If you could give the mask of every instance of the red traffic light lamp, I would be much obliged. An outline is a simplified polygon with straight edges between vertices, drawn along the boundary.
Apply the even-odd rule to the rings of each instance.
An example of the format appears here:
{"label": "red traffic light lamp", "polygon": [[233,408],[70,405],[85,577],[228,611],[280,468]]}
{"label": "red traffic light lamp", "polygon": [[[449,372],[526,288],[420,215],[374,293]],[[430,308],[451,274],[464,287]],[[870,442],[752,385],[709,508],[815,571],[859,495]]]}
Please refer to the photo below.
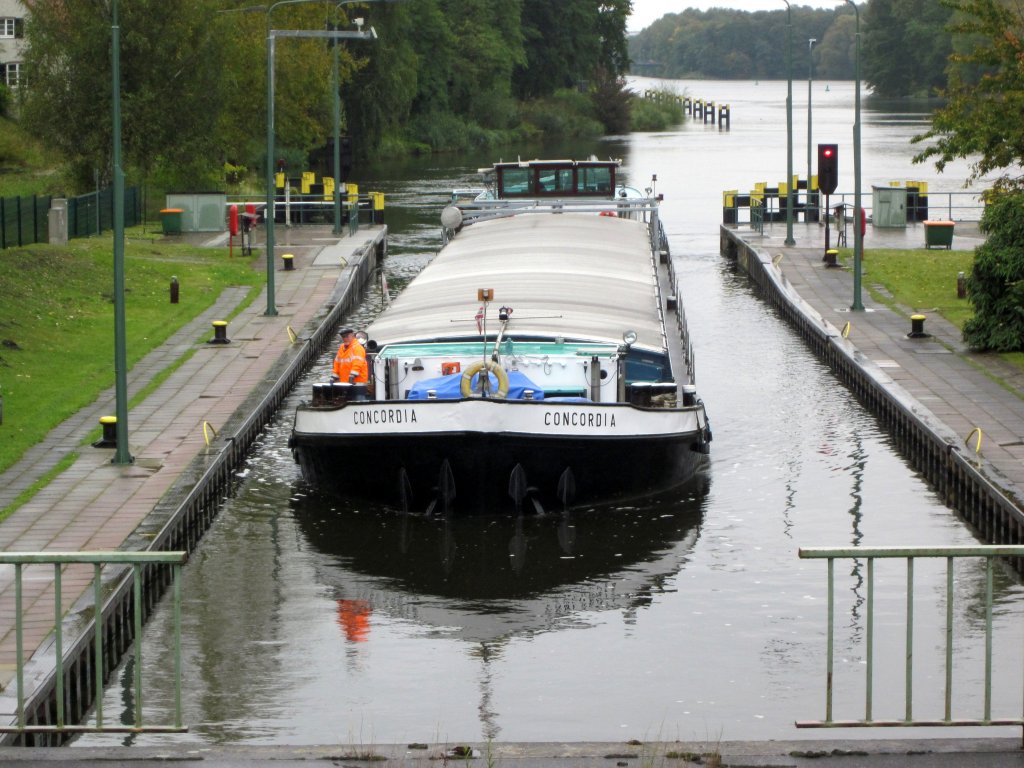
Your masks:
{"label": "red traffic light lamp", "polygon": [[838,183],[838,144],[818,144],[818,182],[819,190],[829,196],[836,190]]}

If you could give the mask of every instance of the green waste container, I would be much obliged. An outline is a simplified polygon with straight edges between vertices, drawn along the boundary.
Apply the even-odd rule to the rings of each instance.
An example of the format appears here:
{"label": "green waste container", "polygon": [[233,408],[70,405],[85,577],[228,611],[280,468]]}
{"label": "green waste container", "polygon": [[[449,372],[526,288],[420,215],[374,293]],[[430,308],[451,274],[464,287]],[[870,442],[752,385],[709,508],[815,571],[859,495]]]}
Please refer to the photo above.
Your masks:
{"label": "green waste container", "polygon": [[955,225],[953,221],[940,221],[930,220],[924,222],[927,249],[934,247],[943,247],[947,249],[951,249]]}
{"label": "green waste container", "polygon": [[165,208],[160,211],[163,235],[177,235],[182,233],[182,217],[184,210],[180,208]]}

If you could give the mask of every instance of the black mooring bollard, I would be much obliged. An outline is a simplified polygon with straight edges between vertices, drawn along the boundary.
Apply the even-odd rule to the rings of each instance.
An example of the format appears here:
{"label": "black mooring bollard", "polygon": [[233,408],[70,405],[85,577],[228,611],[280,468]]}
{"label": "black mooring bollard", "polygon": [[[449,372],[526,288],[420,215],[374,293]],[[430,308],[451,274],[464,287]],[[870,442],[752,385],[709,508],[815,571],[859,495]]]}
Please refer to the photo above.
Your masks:
{"label": "black mooring bollard", "polygon": [[227,344],[231,342],[226,336],[227,321],[220,320],[216,320],[212,322],[214,330],[214,338],[207,341],[207,343],[214,344]]}
{"label": "black mooring bollard", "polygon": [[908,335],[909,338],[921,338],[929,336],[924,330],[924,323],[926,319],[926,316],[922,314],[916,314],[911,316],[912,327],[911,331]]}
{"label": "black mooring bollard", "polygon": [[179,283],[176,276],[172,276],[170,284],[170,304],[179,304]]}
{"label": "black mooring bollard", "polygon": [[959,271],[957,278],[957,298],[960,299],[966,298],[967,291],[966,288],[966,279],[964,271]]}
{"label": "black mooring bollard", "polygon": [[838,249],[830,249],[826,251],[823,261],[825,262],[826,267],[838,267]]}
{"label": "black mooring bollard", "polygon": [[294,254],[287,253],[282,255],[282,258],[284,266],[284,271],[294,271]]}
{"label": "black mooring bollard", "polygon": [[116,416],[104,416],[99,419],[102,429],[102,436],[100,440],[92,443],[92,447],[105,448],[115,448],[117,445],[117,437],[116,430],[117,420]]}

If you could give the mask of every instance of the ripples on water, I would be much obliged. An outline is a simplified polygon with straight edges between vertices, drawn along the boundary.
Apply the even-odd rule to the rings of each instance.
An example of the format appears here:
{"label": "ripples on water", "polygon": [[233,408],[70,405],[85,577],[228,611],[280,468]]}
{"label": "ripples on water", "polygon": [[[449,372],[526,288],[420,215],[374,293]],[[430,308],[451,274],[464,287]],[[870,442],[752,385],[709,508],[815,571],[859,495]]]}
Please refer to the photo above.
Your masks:
{"label": "ripples on water", "polygon": [[[731,135],[690,127],[598,146],[595,152],[625,156],[627,170],[642,184],[655,168],[695,346],[698,380],[716,434],[707,476],[678,494],[640,506],[520,519],[500,517],[448,520],[398,514],[360,502],[323,497],[303,485],[286,446],[294,406],[312,382],[330,372],[326,354],[289,401],[242,472],[244,479],[187,567],[184,592],[186,736],[139,736],[133,743],[334,743],[346,745],[491,739],[531,741],[657,739],[698,740],[821,738],[822,731],[795,731],[792,723],[824,716],[825,563],[797,559],[798,546],[973,544],[974,539],[898,455],[878,425],[716,252],[720,191],[753,182],[744,159],[767,153],[778,167],[778,136],[764,127],[778,109],[773,101],[751,122],[742,111],[763,108],[735,104]],[[482,157],[456,166],[378,168],[394,234],[385,266],[392,295],[422,268],[438,245],[437,215],[452,187],[473,185]],[[842,561],[836,567],[836,718],[858,718],[864,713],[865,563]],[[915,574],[915,715],[941,717],[945,575],[941,565],[919,560]],[[876,565],[875,717],[902,717],[905,564]],[[957,680],[954,716],[978,717],[984,640],[984,566],[973,562],[958,566],[956,582]],[[1020,588],[1014,579],[997,571],[995,617],[999,682],[992,710],[1020,709]],[[161,609],[146,631],[145,679],[157,691],[146,707],[149,722],[170,721],[169,675],[153,661],[168,653],[169,617]],[[899,119],[870,139],[882,154],[904,147],[916,124]],[[106,715],[132,708],[130,664],[107,696]],[[353,320],[363,326],[379,311],[383,298],[376,284]],[[843,738],[908,735],[846,730]],[[593,150],[578,148],[551,154],[581,156]],[[79,743],[102,744],[114,737],[88,737]]]}

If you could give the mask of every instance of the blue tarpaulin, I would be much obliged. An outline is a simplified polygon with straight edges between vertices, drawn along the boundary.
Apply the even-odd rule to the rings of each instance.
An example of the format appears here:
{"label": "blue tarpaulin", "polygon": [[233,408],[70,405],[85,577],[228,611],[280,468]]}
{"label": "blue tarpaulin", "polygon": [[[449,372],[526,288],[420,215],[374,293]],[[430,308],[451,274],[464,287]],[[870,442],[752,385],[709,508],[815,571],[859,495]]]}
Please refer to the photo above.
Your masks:
{"label": "blue tarpaulin", "polygon": [[[413,385],[408,394],[408,400],[423,400],[428,399],[428,390],[434,390],[436,399],[458,399],[462,397],[461,390],[462,373],[457,373],[446,376],[420,381]],[[509,380],[509,390],[505,399],[523,399],[526,390],[532,390],[534,400],[543,400],[543,391],[525,375],[518,371],[509,371],[507,375]],[[498,380],[494,374],[489,374],[491,392],[496,392],[498,388]],[[479,387],[479,373],[473,376],[473,392],[477,391]]]}

